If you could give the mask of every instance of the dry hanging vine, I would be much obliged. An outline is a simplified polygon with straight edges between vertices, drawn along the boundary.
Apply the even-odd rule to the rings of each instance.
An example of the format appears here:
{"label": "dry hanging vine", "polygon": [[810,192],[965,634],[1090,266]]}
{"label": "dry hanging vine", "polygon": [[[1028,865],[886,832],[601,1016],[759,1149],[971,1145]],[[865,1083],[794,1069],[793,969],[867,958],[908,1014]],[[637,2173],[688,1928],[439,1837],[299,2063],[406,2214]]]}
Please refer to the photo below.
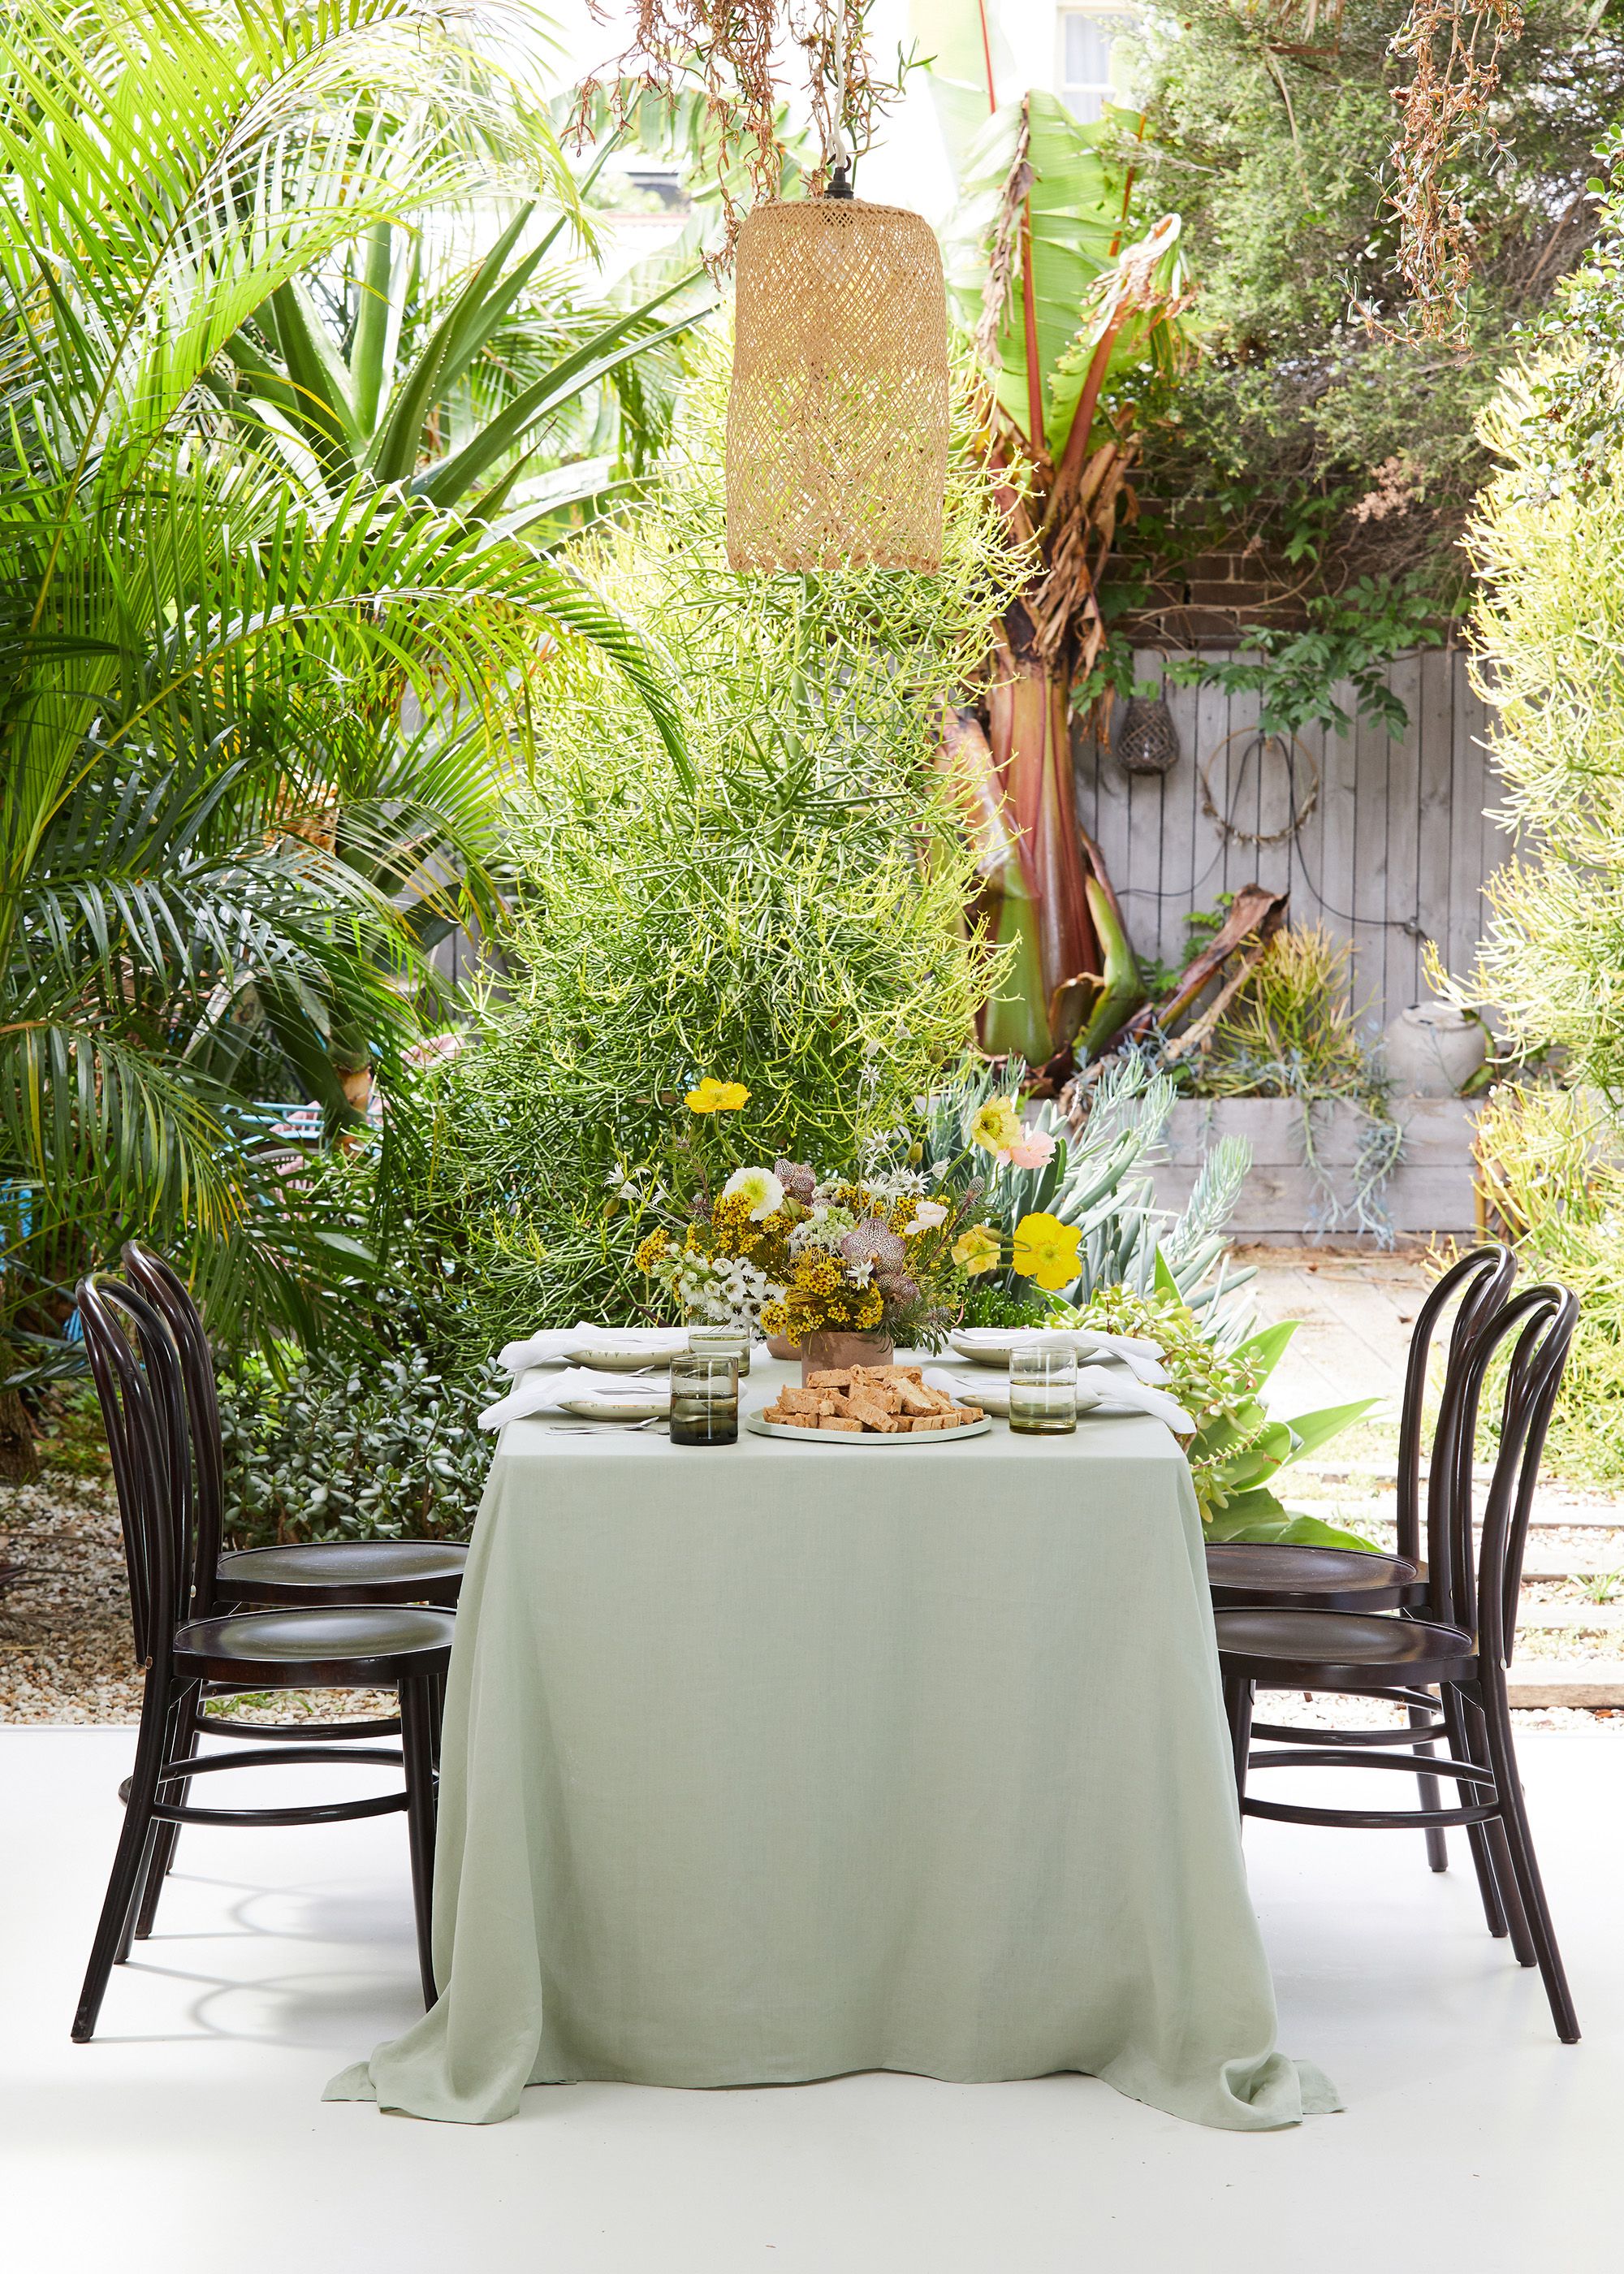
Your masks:
{"label": "dry hanging vine", "polygon": [[[636,0],[635,36],[613,64],[581,82],[570,132],[577,146],[588,137],[595,106],[604,102],[613,127],[626,126],[640,100],[649,94],[673,105],[684,93],[699,92],[713,136],[712,163],[725,221],[724,242],[706,261],[714,275],[727,264],[748,200],[773,200],[782,192],[786,154],[784,85],[776,68],[786,48],[801,51],[813,130],[824,157],[808,184],[814,196],[827,186],[829,156],[842,142],[857,157],[870,147],[882,109],[899,95],[909,63],[899,55],[895,79],[877,77],[866,44],[865,26],[872,0]],[[596,19],[608,21],[607,0],[590,0]]]}
{"label": "dry hanging vine", "polygon": [[1452,181],[1452,169],[1470,142],[1481,134],[1492,138],[1487,107],[1500,83],[1499,56],[1506,41],[1520,37],[1524,21],[1517,0],[1412,0],[1410,13],[1390,43],[1390,53],[1414,64],[1409,83],[1394,90],[1402,124],[1392,154],[1395,185],[1388,204],[1401,223],[1397,267],[1411,297],[1413,313],[1407,320],[1408,335],[1446,343],[1464,344],[1462,296],[1470,278],[1475,235],[1464,202]]}

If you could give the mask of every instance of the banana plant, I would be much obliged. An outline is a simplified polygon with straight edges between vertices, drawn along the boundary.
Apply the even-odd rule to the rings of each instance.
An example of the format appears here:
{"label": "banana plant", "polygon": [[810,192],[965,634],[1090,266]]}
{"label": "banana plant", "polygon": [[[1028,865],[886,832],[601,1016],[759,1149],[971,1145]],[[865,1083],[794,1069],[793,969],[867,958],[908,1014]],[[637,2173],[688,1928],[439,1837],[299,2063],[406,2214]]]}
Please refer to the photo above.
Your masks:
{"label": "banana plant", "polygon": [[981,1042],[991,1053],[1014,1053],[1057,1076],[1106,1048],[1147,998],[1124,924],[1097,852],[1079,834],[1074,804],[1070,733],[1072,687],[1097,664],[1108,635],[1100,591],[1137,446],[1128,389],[1177,365],[1186,351],[1182,316],[1191,297],[1176,215],[1161,217],[1139,240],[1127,244],[1130,184],[1106,150],[1112,126],[1082,124],[1052,95],[1035,90],[996,111],[968,151],[946,248],[950,299],[987,375],[986,449],[1004,477],[998,494],[1005,538],[1029,565],[990,664],[979,718],[960,719],[947,756],[962,780],[983,881],[978,914],[989,938],[1017,952],[983,1018]]}
{"label": "banana plant", "polygon": [[[420,233],[381,219],[366,230],[341,300],[342,326],[324,312],[313,279],[295,275],[281,284],[226,345],[236,383],[214,382],[233,413],[280,436],[302,475],[332,495],[363,477],[439,507],[515,529],[601,497],[620,473],[614,454],[583,456],[547,467],[545,440],[608,395],[615,396],[628,457],[635,465],[663,436],[663,421],[647,422],[646,388],[637,383],[658,352],[690,331],[714,303],[693,304],[702,269],[690,269],[627,309],[596,305],[584,296],[574,274],[545,266],[577,209],[560,210],[524,250],[543,208],[526,200],[425,327],[418,316],[427,293]],[[584,196],[613,147],[602,148],[581,187]]]}

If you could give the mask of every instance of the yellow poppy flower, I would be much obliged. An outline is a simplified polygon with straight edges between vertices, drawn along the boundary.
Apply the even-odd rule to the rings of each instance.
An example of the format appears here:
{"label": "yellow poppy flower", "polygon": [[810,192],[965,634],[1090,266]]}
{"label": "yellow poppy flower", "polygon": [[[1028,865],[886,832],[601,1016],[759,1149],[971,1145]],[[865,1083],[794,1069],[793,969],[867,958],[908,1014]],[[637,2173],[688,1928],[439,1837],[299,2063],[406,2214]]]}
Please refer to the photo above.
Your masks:
{"label": "yellow poppy flower", "polygon": [[1080,1235],[1076,1228],[1064,1224],[1049,1212],[1034,1212],[1023,1216],[1014,1230],[1013,1266],[1018,1274],[1034,1278],[1045,1291],[1058,1291],[1077,1277],[1080,1268],[1079,1253]]}
{"label": "yellow poppy flower", "polygon": [[995,1155],[1006,1150],[1021,1141],[1024,1132],[1019,1118],[1011,1100],[1003,1096],[996,1096],[988,1100],[968,1120],[965,1132],[967,1141]]}
{"label": "yellow poppy flower", "polygon": [[745,1106],[750,1094],[744,1085],[735,1082],[724,1082],[710,1075],[705,1075],[695,1090],[686,1094],[685,1101],[690,1111],[696,1114],[736,1111]]}
{"label": "yellow poppy flower", "polygon": [[969,1228],[958,1239],[951,1251],[953,1261],[971,1276],[978,1276],[997,1268],[1000,1260],[1002,1243],[998,1231],[992,1226],[983,1224]]}

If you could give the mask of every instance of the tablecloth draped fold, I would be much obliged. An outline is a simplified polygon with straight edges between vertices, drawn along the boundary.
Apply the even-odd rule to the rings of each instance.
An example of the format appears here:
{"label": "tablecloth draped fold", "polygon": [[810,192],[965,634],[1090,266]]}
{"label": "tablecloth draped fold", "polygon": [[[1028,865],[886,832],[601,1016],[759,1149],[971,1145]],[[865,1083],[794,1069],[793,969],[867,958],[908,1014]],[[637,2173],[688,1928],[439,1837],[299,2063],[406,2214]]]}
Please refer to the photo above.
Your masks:
{"label": "tablecloth draped fold", "polygon": [[[1081,2071],[1181,2118],[1235,2129],[1273,2128],[1340,2105],[1324,2076],[1275,2052],[1274,1998],[1243,1867],[1198,1517],[1186,1464],[1161,1425],[1140,1418],[1082,1424],[1073,1439],[803,1449],[748,1437],[729,1449],[684,1451],[657,1439],[556,1437],[525,1421],[504,1432],[473,1540],[448,1689],[436,1883],[437,2007],[412,2029],[332,2082],[326,2095],[448,2120],[485,2123],[513,2113],[527,2084],[604,2078],[694,2088],[788,2082],[883,2067],[966,2082]],[[765,1403],[776,1368],[751,1389]]]}

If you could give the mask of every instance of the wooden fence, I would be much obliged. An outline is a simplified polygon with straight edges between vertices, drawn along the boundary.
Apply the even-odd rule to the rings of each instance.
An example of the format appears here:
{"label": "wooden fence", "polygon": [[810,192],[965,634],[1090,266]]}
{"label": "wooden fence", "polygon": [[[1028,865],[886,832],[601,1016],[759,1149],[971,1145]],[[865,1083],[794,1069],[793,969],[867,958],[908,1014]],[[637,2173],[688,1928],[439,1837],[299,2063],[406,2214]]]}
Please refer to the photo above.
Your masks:
{"label": "wooden fence", "polygon": [[[1276,750],[1259,756],[1255,744],[1256,698],[1211,689],[1165,688],[1181,748],[1177,763],[1165,777],[1134,776],[1080,734],[1075,749],[1079,823],[1099,843],[1139,953],[1177,968],[1185,960],[1185,917],[1250,881],[1289,892],[1296,921],[1320,921],[1354,948],[1355,1002],[1380,1025],[1426,992],[1421,972],[1423,940],[1434,939],[1450,971],[1468,975],[1480,936],[1483,881],[1509,856],[1510,840],[1485,814],[1498,800],[1498,786],[1487,764],[1485,707],[1470,686],[1463,654],[1434,650],[1397,659],[1387,680],[1410,716],[1406,733],[1393,740],[1382,726],[1357,719],[1349,734],[1304,729],[1290,774]],[[1309,803],[1312,809],[1281,842],[1255,845],[1227,832],[1214,816],[1227,817],[1232,830],[1266,838],[1286,830]],[[1140,679],[1161,681],[1165,658],[1147,651],[1138,658]]]}

